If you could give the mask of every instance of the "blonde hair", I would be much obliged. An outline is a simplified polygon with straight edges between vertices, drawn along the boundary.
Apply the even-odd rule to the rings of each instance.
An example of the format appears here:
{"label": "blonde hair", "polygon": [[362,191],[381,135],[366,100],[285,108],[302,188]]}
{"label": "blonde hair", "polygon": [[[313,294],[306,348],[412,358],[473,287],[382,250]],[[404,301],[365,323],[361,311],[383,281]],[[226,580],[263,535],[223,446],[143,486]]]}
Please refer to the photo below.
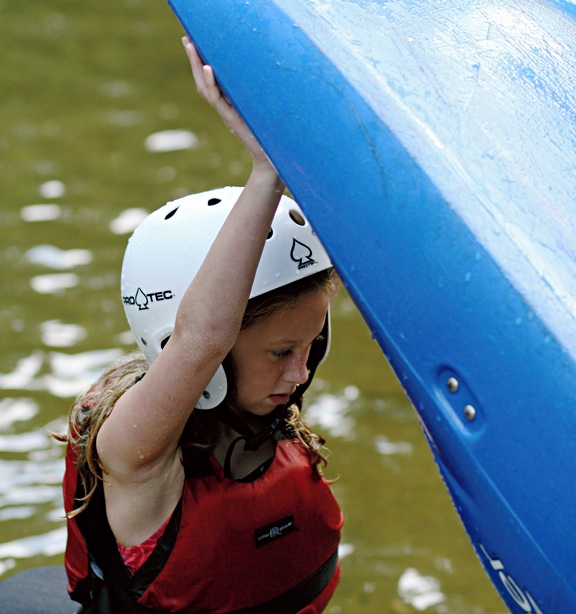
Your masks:
{"label": "blonde hair", "polygon": [[97,453],[96,442],[97,434],[118,400],[131,386],[144,376],[149,367],[148,361],[142,352],[138,351],[125,355],[113,364],[90,388],[87,392],[77,398],[69,412],[67,436],[55,436],[59,441],[66,442],[73,447],[75,453],[76,467],[83,484],[85,495],[80,499],[82,506],[67,514],[70,518],[85,510],[101,479],[102,467]]}
{"label": "blonde hair", "polygon": [[[147,373],[149,364],[144,354],[138,351],[124,356],[111,366],[91,387],[87,392],[77,398],[70,410],[67,435],[54,435],[57,439],[72,446],[76,456],[76,467],[83,484],[85,494],[79,500],[82,504],[76,509],[68,513],[69,518],[77,515],[87,507],[102,477],[102,466],[98,457],[96,441],[99,430],[121,396]],[[333,269],[328,269],[256,298],[249,300],[242,324],[242,329],[279,310],[295,303],[305,294],[316,291],[326,291],[331,298],[337,291],[341,282]],[[210,451],[215,446],[220,428],[220,422],[212,412],[199,412],[192,412],[180,439],[180,446]],[[301,418],[301,400],[286,409],[285,424],[287,434],[300,440],[304,447],[309,451],[318,470],[327,464],[326,456],[322,452],[326,440],[313,432]],[[232,384],[224,402],[231,406],[234,394]]]}
{"label": "blonde hair", "polygon": [[305,295],[318,291],[324,291],[331,299],[335,296],[341,285],[340,279],[334,268],[329,268],[291,283],[256,297],[249,300],[242,320],[241,329],[245,329],[261,319],[294,305]]}

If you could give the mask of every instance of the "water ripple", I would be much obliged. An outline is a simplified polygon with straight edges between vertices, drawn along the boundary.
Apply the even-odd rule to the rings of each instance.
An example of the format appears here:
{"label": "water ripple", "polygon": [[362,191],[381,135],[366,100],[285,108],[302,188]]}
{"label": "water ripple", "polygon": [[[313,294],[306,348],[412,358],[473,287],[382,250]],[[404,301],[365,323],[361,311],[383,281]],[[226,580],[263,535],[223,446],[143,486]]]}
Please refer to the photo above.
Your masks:
{"label": "water ripple", "polygon": [[33,400],[29,398],[13,398],[7,397],[0,400],[0,431],[5,431],[18,422],[25,422],[30,420],[38,414],[39,410],[38,404]]}
{"label": "water ripple", "polygon": [[124,211],[110,223],[110,228],[113,233],[118,235],[131,233],[148,214],[146,210],[139,208],[131,208]]}
{"label": "water ripple", "polygon": [[166,130],[151,134],[146,138],[145,145],[146,149],[151,152],[166,152],[194,148],[198,145],[198,138],[193,132],[186,130]]}
{"label": "water ripple", "polygon": [[[88,388],[108,365],[122,354],[121,350],[115,349],[97,350],[73,354],[65,354],[57,352],[46,353],[36,349],[31,355],[20,359],[12,373],[0,374],[0,389],[11,390],[39,390],[46,391],[59,398],[73,398]],[[47,369],[48,373],[41,374],[42,369]]]}
{"label": "water ripple", "polygon": [[399,579],[398,586],[399,593],[405,602],[409,604],[419,611],[424,611],[445,601],[445,596],[440,590],[440,581],[431,576],[423,576],[415,568],[407,568]]}
{"label": "water ripple", "polygon": [[63,553],[65,548],[67,530],[65,526],[41,535],[35,535],[0,544],[0,559],[14,559],[29,558],[35,556],[53,556]]}
{"label": "water ripple", "polygon": [[29,249],[25,254],[25,258],[29,263],[41,265],[51,269],[62,270],[69,269],[92,262],[92,254],[90,250],[84,249],[75,249],[63,250],[48,244],[40,244]]}
{"label": "water ripple", "polygon": [[20,213],[23,221],[30,222],[38,222],[55,220],[60,218],[62,211],[60,206],[56,204],[32,204],[22,208]]}
{"label": "water ripple", "polygon": [[306,418],[309,423],[319,426],[333,437],[340,437],[350,439],[354,437],[355,420],[349,415],[353,404],[359,398],[359,390],[353,386],[348,386],[338,395],[327,393],[323,393],[317,396],[306,408]]}
{"label": "water ripple", "polygon": [[55,294],[62,293],[62,291],[78,286],[79,282],[79,276],[73,273],[64,273],[60,274],[53,274],[39,275],[32,278],[30,281],[31,288],[40,294]]}
{"label": "water ripple", "polygon": [[49,320],[40,324],[40,330],[42,337],[43,344],[47,346],[56,347],[69,347],[74,346],[77,342],[86,338],[87,332],[84,327],[76,324],[67,324],[63,323],[59,320]]}

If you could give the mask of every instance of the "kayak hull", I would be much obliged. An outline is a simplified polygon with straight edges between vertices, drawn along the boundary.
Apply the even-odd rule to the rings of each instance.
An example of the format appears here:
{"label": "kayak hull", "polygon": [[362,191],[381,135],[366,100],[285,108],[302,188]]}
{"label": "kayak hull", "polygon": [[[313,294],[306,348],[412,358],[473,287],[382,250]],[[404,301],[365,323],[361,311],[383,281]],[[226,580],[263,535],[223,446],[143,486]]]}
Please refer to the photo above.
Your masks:
{"label": "kayak hull", "polygon": [[501,3],[491,0],[429,2],[410,0],[271,0],[261,3],[232,0],[171,0],[170,4],[205,59],[213,65],[220,84],[246,120],[314,226],[370,328],[416,408],[449,491],[479,559],[512,612],[576,611],[574,576],[576,493],[571,484],[576,468],[573,441],[576,430],[576,276],[575,257],[576,217],[571,210],[576,196],[576,11],[571,3],[551,0]]}

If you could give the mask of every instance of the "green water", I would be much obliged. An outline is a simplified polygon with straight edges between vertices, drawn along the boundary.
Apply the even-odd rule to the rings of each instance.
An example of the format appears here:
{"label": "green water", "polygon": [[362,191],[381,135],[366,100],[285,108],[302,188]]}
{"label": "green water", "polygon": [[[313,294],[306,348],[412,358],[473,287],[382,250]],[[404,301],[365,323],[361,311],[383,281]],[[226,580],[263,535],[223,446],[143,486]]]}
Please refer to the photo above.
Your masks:
{"label": "green water", "polygon": [[[115,355],[132,347],[119,297],[119,268],[128,233],[139,216],[178,196],[226,184],[242,184],[250,166],[242,149],[196,97],[180,42],[180,27],[164,2],[132,0],[77,2],[62,0],[0,0],[0,194],[1,324],[0,381],[0,579],[32,566],[62,563],[65,535],[60,487],[63,470],[62,447],[51,440],[46,430],[64,431],[68,405]],[[331,356],[319,372],[309,397],[309,418],[328,439],[332,454],[328,474],[339,478],[333,487],[347,517],[343,538],[342,583],[327,611],[334,613],[379,613],[442,612],[454,614],[496,614],[506,611],[476,559],[438,475],[415,414],[349,298],[342,293],[333,308],[333,342]]]}

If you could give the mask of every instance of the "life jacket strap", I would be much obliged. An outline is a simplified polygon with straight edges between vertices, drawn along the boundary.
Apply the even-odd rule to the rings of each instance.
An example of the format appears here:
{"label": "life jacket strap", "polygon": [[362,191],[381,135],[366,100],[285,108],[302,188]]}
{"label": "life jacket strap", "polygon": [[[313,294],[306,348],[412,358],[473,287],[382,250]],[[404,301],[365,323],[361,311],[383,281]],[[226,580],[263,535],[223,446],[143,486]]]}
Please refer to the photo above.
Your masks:
{"label": "life jacket strap", "polygon": [[311,575],[299,584],[280,595],[264,603],[248,608],[233,611],[227,614],[268,614],[273,611],[276,614],[295,614],[314,601],[328,585],[338,568],[338,550],[336,550],[324,564]]}

